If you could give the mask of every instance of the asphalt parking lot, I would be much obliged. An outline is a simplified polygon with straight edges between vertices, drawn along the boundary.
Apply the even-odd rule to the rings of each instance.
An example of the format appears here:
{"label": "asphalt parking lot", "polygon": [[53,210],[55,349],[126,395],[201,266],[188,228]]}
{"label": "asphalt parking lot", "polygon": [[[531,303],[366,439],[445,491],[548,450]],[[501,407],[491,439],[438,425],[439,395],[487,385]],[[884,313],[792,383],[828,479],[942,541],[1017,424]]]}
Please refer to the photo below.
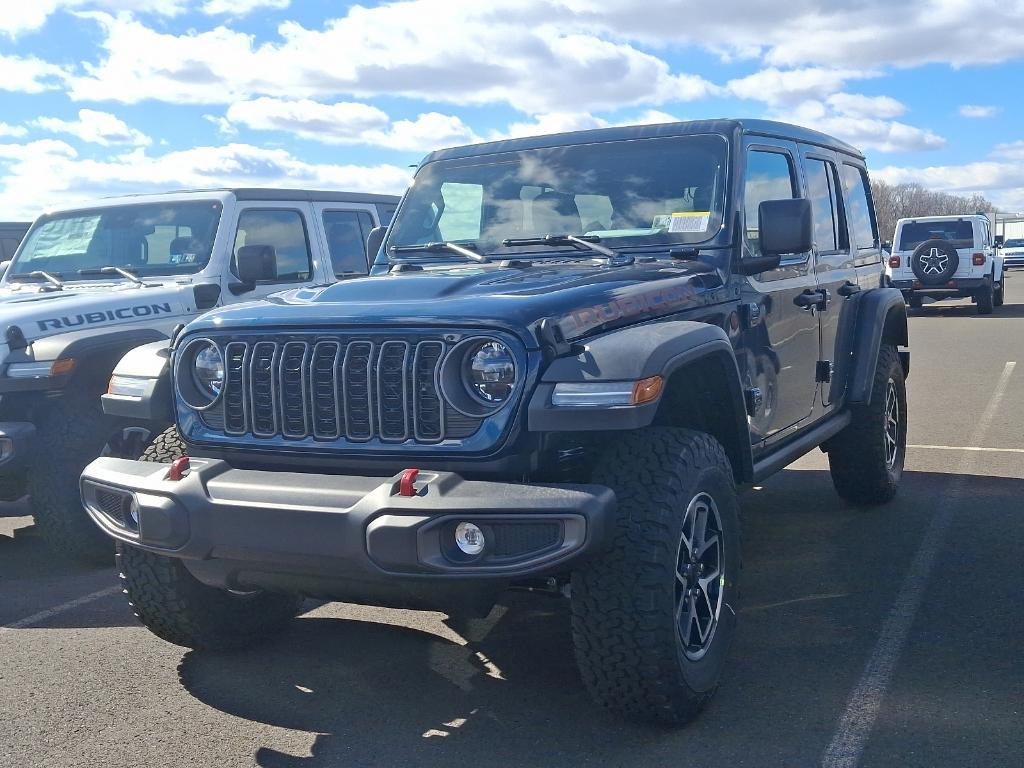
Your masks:
{"label": "asphalt parking lot", "polygon": [[908,469],[897,501],[869,511],[847,506],[834,495],[822,455],[816,452],[743,497],[745,560],[740,630],[720,693],[698,722],[677,731],[626,724],[589,704],[572,659],[566,606],[556,599],[517,597],[485,619],[454,627],[443,616],[333,604],[316,607],[272,644],[236,655],[191,652],[165,643],[138,626],[117,589],[114,569],[84,570],[53,561],[38,539],[23,504],[0,509],[0,764],[0,766],[310,766],[808,766],[1006,766],[1024,762],[1024,666],[1020,661],[1024,567],[1024,271],[1008,280],[1007,304],[990,317],[977,316],[970,302],[944,303],[913,314]]}

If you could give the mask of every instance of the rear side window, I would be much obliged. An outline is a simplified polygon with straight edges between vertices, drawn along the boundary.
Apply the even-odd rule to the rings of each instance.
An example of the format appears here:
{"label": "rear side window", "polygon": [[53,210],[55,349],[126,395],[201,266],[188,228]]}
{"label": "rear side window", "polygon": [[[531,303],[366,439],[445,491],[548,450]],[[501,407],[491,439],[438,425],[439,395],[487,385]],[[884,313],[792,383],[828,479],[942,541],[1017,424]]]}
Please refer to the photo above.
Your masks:
{"label": "rear side window", "polygon": [[748,153],[744,193],[745,217],[745,232],[748,246],[752,254],[760,255],[758,212],[760,203],[769,200],[787,199],[795,197],[795,189],[792,162],[788,154],[777,152],[753,150]]}
{"label": "rear side window", "polygon": [[236,273],[235,260],[239,248],[246,245],[268,245],[273,247],[277,253],[278,276],[276,282],[304,281],[311,278],[312,262],[305,222],[300,212],[293,210],[249,209],[242,212],[239,219],[232,257],[232,271]]}
{"label": "rear side window", "polygon": [[323,211],[323,222],[334,273],[338,277],[367,274],[366,238],[373,225],[373,220],[369,213],[364,211]]}
{"label": "rear side window", "polygon": [[819,252],[823,253],[834,252],[838,249],[837,234],[837,218],[828,164],[824,161],[807,158],[805,167],[807,172],[808,196],[811,203],[814,240]]}
{"label": "rear side window", "polygon": [[853,165],[843,164],[843,180],[845,192],[846,208],[848,223],[857,248],[860,249],[876,247],[879,242],[876,223],[870,201],[867,179],[863,170]]}
{"label": "rear side window", "polygon": [[913,250],[923,242],[932,239],[940,239],[949,241],[957,248],[972,248],[974,242],[973,225],[970,220],[952,220],[927,221],[923,222],[913,221],[905,222],[901,230],[898,249],[904,251]]}

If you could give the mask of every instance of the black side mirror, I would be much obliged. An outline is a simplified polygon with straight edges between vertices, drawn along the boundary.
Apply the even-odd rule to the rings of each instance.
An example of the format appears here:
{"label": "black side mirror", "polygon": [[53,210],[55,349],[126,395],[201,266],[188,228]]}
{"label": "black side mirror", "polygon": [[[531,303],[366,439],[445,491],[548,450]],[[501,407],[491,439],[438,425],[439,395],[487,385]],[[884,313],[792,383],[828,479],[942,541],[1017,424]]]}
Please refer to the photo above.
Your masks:
{"label": "black side mirror", "polygon": [[236,254],[236,263],[239,280],[246,284],[255,284],[262,281],[274,280],[278,277],[277,266],[277,255],[273,246],[265,245],[247,245],[239,248]]}
{"label": "black side mirror", "polygon": [[[1004,247],[1005,239],[1005,235],[994,235],[994,246],[998,248]],[[4,265],[0,264],[0,268]]]}
{"label": "black side mirror", "polygon": [[371,266],[375,261],[377,254],[380,249],[386,234],[387,228],[383,226],[379,226],[370,230],[366,243],[367,257]]}
{"label": "black side mirror", "polygon": [[765,201],[760,203],[758,214],[760,251],[765,256],[780,256],[806,253],[811,250],[813,242],[812,213],[810,201],[803,198]]}

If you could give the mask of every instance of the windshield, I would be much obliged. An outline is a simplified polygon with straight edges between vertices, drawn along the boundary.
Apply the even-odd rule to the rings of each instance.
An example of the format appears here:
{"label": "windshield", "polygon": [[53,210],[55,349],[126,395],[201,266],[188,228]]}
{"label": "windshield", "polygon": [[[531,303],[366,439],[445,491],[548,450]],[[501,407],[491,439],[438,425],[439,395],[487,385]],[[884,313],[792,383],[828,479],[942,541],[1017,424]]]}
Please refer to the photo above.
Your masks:
{"label": "windshield", "polygon": [[933,239],[949,240],[955,248],[969,248],[973,246],[973,223],[969,220],[959,220],[951,219],[946,220],[919,222],[908,222],[904,224],[900,235],[899,250],[908,251],[914,249],[923,242]]}
{"label": "windshield", "polygon": [[85,279],[123,279],[97,273],[100,269],[112,266],[122,268],[140,276],[198,273],[208,263],[221,212],[220,202],[206,201],[125,205],[44,217],[32,229],[7,275],[13,279],[39,270],[66,280]]}
{"label": "windshield", "polygon": [[512,252],[502,244],[505,239],[535,238],[547,235],[593,235],[611,247],[694,244],[709,240],[721,228],[728,143],[721,136],[703,135],[613,142],[536,149],[428,163],[419,171],[389,235],[388,247],[444,242],[474,243],[480,253]]}
{"label": "windshield", "polygon": [[1024,248],[1024,239],[1009,239],[1004,242],[1004,248]]}

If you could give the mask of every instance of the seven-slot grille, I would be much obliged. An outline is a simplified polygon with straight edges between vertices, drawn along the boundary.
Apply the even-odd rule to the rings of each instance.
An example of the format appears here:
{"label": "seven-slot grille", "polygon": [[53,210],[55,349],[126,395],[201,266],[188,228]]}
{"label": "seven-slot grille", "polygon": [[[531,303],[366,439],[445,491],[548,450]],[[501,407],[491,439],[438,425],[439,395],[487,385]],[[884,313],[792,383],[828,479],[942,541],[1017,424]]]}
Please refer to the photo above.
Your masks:
{"label": "seven-slot grille", "polygon": [[[231,341],[224,345],[225,379],[221,410],[224,434],[238,436],[302,438],[364,442],[376,439],[389,442],[437,442],[448,436],[446,429],[449,418],[437,384],[437,373],[447,349],[441,340],[412,341],[388,339],[317,338],[306,340],[269,341],[265,340]],[[464,433],[466,425],[459,424],[455,431]]]}

